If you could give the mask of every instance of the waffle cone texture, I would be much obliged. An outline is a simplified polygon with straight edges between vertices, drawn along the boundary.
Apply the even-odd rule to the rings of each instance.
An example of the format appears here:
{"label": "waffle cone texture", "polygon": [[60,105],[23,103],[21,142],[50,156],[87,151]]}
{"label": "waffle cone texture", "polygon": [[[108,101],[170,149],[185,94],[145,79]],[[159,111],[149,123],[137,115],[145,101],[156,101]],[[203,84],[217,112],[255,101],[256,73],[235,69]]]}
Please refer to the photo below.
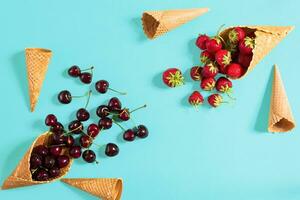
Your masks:
{"label": "waffle cone texture", "polygon": [[274,69],[274,75],[271,100],[269,118],[268,131],[271,132],[287,132],[293,129],[296,125],[290,106],[288,99],[279,70],[277,66],[275,64]]}
{"label": "waffle cone texture", "polygon": [[52,54],[51,50],[39,48],[26,48],[25,50],[26,62],[27,70],[27,74],[29,90],[30,104],[30,108],[31,112],[33,112],[37,103],[38,99],[42,86],[48,67]]}
{"label": "waffle cone texture", "polygon": [[70,159],[70,161],[69,165],[64,168],[61,169],[61,174],[59,177],[45,181],[36,181],[32,179],[32,177],[30,169],[30,158],[33,148],[39,145],[46,144],[48,141],[50,135],[50,131],[45,133],[41,134],[32,144],[29,149],[26,153],[13,172],[4,182],[2,186],[2,189],[10,189],[20,187],[29,186],[39,184],[49,183],[61,178],[62,177],[67,174],[69,170],[72,163],[72,159]]}
{"label": "waffle cone texture", "polygon": [[151,11],[147,11],[143,13],[142,20],[143,28],[144,32],[149,39],[153,39],[162,35],[176,28],[181,25],[186,23],[191,20],[207,12],[208,12],[208,8],[196,8],[194,9],[189,9],[173,10]]}
{"label": "waffle cone texture", "polygon": [[[247,70],[243,76],[242,77],[246,76],[251,70],[253,70],[256,65],[279,43],[282,39],[286,37],[288,33],[294,29],[294,27],[292,26],[237,26],[246,30],[246,33],[254,33],[255,37],[255,46],[253,50],[253,56],[249,66]],[[229,31],[235,27],[230,27],[223,30],[220,34],[220,35],[223,39],[227,41]]]}
{"label": "waffle cone texture", "polygon": [[103,200],[120,200],[121,198],[122,191],[123,187],[122,179],[110,178],[63,178],[65,179],[61,179],[61,181],[72,186],[89,193]]}

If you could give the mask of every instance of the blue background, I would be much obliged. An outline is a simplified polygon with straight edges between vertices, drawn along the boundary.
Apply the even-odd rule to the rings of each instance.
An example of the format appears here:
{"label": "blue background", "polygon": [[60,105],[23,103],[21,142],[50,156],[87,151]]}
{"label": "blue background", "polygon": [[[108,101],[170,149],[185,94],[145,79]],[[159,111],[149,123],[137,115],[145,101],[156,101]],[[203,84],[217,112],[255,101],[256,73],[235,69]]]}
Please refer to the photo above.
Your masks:
{"label": "blue background", "polygon": [[[299,92],[299,42],[300,35],[299,1],[254,0],[250,1],[172,0],[118,0],[105,1],[93,0],[86,1],[72,0],[28,0],[24,1],[10,0],[0,2],[0,62],[1,74],[0,85],[1,97],[0,179],[1,183],[9,175],[30,145],[33,139],[46,130],[43,121],[47,113],[55,113],[62,122],[67,123],[74,118],[75,110],[84,105],[85,100],[74,100],[70,105],[59,105],[55,96],[61,89],[69,89],[73,94],[80,95],[87,91],[89,86],[83,85],[77,80],[67,77],[65,71],[69,66],[76,64],[83,67],[95,65],[95,79],[106,79],[110,81],[113,88],[127,91],[129,95],[120,97],[124,104],[131,108],[148,103],[148,108],[137,112],[133,115],[136,122],[149,126],[150,136],[146,139],[128,143],[122,142],[120,138],[121,130],[116,126],[97,137],[97,143],[116,142],[120,147],[120,154],[113,158],[107,158],[96,148],[100,165],[86,164],[82,161],[75,161],[67,177],[122,177],[124,181],[123,199],[139,199],[148,200],[159,199],[252,200],[291,200],[300,198],[300,136],[297,132],[297,128],[289,134],[271,134],[266,132],[268,118],[272,65],[276,63],[280,68],[295,119],[299,121],[300,96]],[[287,36],[246,78],[234,82],[234,96],[238,97],[235,104],[213,109],[203,105],[197,112],[187,104],[187,97],[194,90],[199,88],[198,83],[188,80],[183,87],[169,89],[162,84],[161,73],[165,68],[176,66],[186,73],[191,66],[199,63],[198,59],[199,51],[193,44],[198,33],[214,34],[221,24],[231,25],[248,24],[295,25],[296,29]],[[143,10],[153,10],[195,7],[210,7],[210,12],[156,40],[147,40],[142,31],[140,19]],[[35,113],[29,113],[29,102],[24,53],[25,47],[42,47],[52,49],[53,55]],[[0,191],[0,199],[51,199],[55,198],[90,199],[96,198],[56,181],[55,183],[4,191]],[[94,114],[96,106],[107,101],[114,93],[108,93],[104,95],[94,95],[89,106]],[[127,126],[132,128],[132,123],[128,121]]]}

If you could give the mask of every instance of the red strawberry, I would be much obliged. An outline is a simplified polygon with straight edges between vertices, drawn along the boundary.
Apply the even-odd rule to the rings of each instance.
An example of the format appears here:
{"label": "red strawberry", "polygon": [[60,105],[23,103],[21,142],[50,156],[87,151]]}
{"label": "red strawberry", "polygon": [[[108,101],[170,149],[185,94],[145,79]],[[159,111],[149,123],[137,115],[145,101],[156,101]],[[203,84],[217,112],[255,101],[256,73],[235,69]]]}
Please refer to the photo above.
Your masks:
{"label": "red strawberry", "polygon": [[214,60],[214,55],[210,53],[206,50],[205,50],[201,52],[200,57],[200,61],[204,64],[211,62],[215,61]]}
{"label": "red strawberry", "polygon": [[202,95],[199,93],[201,92],[195,91],[190,95],[188,100],[190,104],[194,106],[198,106],[202,104],[204,100]]}
{"label": "red strawberry", "polygon": [[216,85],[216,90],[220,92],[227,93],[231,92],[232,88],[232,82],[228,79],[225,77],[221,77],[217,80]]}
{"label": "red strawberry", "polygon": [[222,50],[217,51],[215,55],[215,59],[217,63],[221,66],[225,66],[229,64],[231,61],[231,53],[229,51],[221,49]]}
{"label": "red strawberry", "polygon": [[210,64],[205,65],[202,70],[201,75],[202,73],[202,77],[206,77],[206,78],[210,77],[214,77],[216,76],[218,72],[218,68],[212,63],[208,63]]}
{"label": "red strawberry", "polygon": [[196,46],[203,50],[207,49],[206,48],[206,41],[208,41],[210,39],[209,36],[205,35],[206,34],[202,34],[200,35],[199,35],[196,41]]}
{"label": "red strawberry", "polygon": [[195,67],[192,67],[190,71],[190,75],[193,80],[198,81],[202,79],[201,75],[202,67],[198,66],[193,66]]}
{"label": "red strawberry", "polygon": [[203,90],[207,91],[210,91],[214,89],[215,87],[216,82],[214,78],[212,77],[208,77],[210,78],[206,78],[202,79],[201,84],[200,82],[200,86]]}
{"label": "red strawberry", "polygon": [[218,107],[222,102],[223,104],[223,99],[221,95],[219,94],[213,94],[209,96],[208,99],[208,103],[213,107]]}
{"label": "red strawberry", "polygon": [[227,76],[232,79],[236,79],[241,77],[244,73],[244,71],[243,67],[239,64],[235,63],[231,63],[231,64],[227,66],[226,71]]}
{"label": "red strawberry", "polygon": [[167,69],[167,70],[163,72],[163,77],[162,75],[163,81],[167,86],[172,87],[176,87],[182,85],[184,81],[184,79],[182,75],[182,73],[179,69],[175,68],[171,68]]}
{"label": "red strawberry", "polygon": [[245,37],[241,42],[240,40],[239,47],[240,53],[245,54],[251,54],[253,49],[254,49],[255,44],[255,40],[254,39],[249,37]]}
{"label": "red strawberry", "polygon": [[219,73],[224,74],[226,74],[226,70],[227,66],[223,65],[224,66],[218,66],[219,72]]}
{"label": "red strawberry", "polygon": [[242,65],[243,67],[247,68],[250,64],[251,63],[253,54],[246,55],[244,54],[239,54],[238,59],[238,63]]}
{"label": "red strawberry", "polygon": [[236,27],[234,28],[228,33],[228,37],[231,43],[235,44],[241,41],[245,38],[245,31],[240,27]]}
{"label": "red strawberry", "polygon": [[218,50],[222,49],[222,43],[220,39],[216,37],[215,37],[211,39],[210,38],[207,42],[206,40],[206,48],[208,52],[213,53],[217,52]]}

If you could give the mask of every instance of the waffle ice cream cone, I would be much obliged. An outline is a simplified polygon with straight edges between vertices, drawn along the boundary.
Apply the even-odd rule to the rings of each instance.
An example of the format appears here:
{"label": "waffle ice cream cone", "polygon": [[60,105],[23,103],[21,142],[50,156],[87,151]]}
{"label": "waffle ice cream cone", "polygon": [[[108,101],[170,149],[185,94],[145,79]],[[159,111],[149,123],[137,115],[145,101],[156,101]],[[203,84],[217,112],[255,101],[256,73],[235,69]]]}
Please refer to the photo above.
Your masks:
{"label": "waffle ice cream cone", "polygon": [[32,113],[38,100],[38,99],[47,70],[50,59],[52,55],[52,54],[51,50],[39,48],[26,48],[25,51],[26,58],[27,74],[29,88],[30,100],[30,109]]}
{"label": "waffle ice cream cone", "polygon": [[143,29],[146,35],[149,39],[153,39],[164,34],[165,33],[201,15],[207,12],[208,12],[208,8],[197,8],[195,9],[188,9],[174,10],[152,11],[147,11],[143,13],[142,19]]}
{"label": "waffle ice cream cone", "polygon": [[121,199],[122,190],[123,188],[123,184],[121,179],[111,178],[63,178],[65,179],[61,179],[61,181],[91,194],[104,200],[117,200]]}
{"label": "waffle ice cream cone", "polygon": [[39,184],[49,183],[54,181],[62,177],[69,171],[72,162],[72,158],[70,161],[69,165],[61,170],[61,174],[58,178],[51,179],[48,181],[36,181],[32,179],[32,177],[30,169],[30,158],[33,148],[39,145],[46,144],[48,141],[48,137],[49,139],[50,132],[46,132],[39,136],[33,143],[11,175],[5,180],[2,186],[2,189],[10,189],[14,188],[27,186]]}
{"label": "waffle ice cream cone", "polygon": [[270,107],[269,120],[268,131],[271,132],[287,132],[291,130],[295,127],[295,122],[289,103],[285,90],[278,67],[275,64],[274,69],[274,75],[272,91],[271,102]]}
{"label": "waffle ice cream cone", "polygon": [[[249,66],[246,72],[242,77],[246,76],[266,55],[284,38],[286,37],[288,33],[294,29],[294,27],[292,26],[238,26],[240,27],[244,29],[245,29],[247,34],[252,33],[256,34],[255,35],[255,46],[253,50],[253,56]],[[220,35],[226,42],[227,40],[229,31],[234,27],[230,27],[223,30],[220,34]]]}

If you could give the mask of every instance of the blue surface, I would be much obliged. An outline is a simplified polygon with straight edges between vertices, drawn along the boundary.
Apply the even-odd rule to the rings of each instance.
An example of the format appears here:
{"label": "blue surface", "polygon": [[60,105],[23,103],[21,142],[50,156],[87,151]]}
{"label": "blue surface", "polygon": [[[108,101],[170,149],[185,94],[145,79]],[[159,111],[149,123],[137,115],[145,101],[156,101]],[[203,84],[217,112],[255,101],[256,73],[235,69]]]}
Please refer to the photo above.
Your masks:
{"label": "blue surface", "polygon": [[[272,65],[276,63],[280,68],[294,113],[295,119],[299,121],[300,96],[299,92],[299,63],[296,59],[299,55],[300,34],[299,1],[285,0],[287,1],[255,0],[242,2],[238,0],[231,1],[157,0],[90,1],[68,0],[63,1],[55,0],[48,1],[30,0],[25,1],[9,0],[0,2],[0,36],[1,100],[0,179],[1,183],[10,174],[34,138],[46,130],[42,120],[49,113],[54,113],[65,123],[74,118],[74,110],[84,105],[84,101],[76,100],[70,105],[59,105],[56,100],[56,94],[63,89],[68,89],[75,94],[81,94],[87,91],[88,87],[65,75],[65,69],[74,64],[82,66],[94,65],[96,69],[94,73],[96,79],[108,79],[114,88],[128,91],[128,95],[120,97],[125,104],[131,108],[148,103],[148,109],[134,113],[135,122],[147,124],[151,133],[148,139],[126,144],[120,140],[121,131],[117,126],[99,136],[97,143],[117,142],[121,150],[119,156],[112,158],[106,158],[97,150],[101,165],[85,164],[81,161],[75,161],[67,177],[122,177],[124,181],[123,199],[129,200],[136,199],[149,200],[162,199],[249,200],[295,200],[300,198],[300,162],[299,158],[300,146],[300,136],[297,132],[297,128],[289,134],[270,134],[265,131],[268,117]],[[225,105],[217,109],[209,109],[206,105],[197,112],[186,103],[186,97],[199,86],[188,79],[186,86],[174,89],[167,89],[162,83],[160,77],[163,70],[168,67],[178,66],[185,72],[191,66],[198,63],[198,51],[194,44],[195,38],[199,32],[214,34],[221,24],[231,25],[244,24],[295,25],[296,29],[282,42],[244,79],[234,82],[234,94],[237,98],[235,105]],[[141,13],[145,10],[209,7],[212,11],[154,41],[147,40],[142,32],[140,19]],[[24,47],[45,47],[53,50],[53,56],[35,112],[30,114],[24,54]],[[5,191],[0,191],[0,199],[40,199],[49,200],[55,197],[74,199],[96,199],[89,195],[58,182],[50,184]],[[114,94],[109,93],[104,95],[94,95],[88,108],[94,108],[99,104],[104,102]],[[128,127],[132,127],[132,122],[127,122]]]}

